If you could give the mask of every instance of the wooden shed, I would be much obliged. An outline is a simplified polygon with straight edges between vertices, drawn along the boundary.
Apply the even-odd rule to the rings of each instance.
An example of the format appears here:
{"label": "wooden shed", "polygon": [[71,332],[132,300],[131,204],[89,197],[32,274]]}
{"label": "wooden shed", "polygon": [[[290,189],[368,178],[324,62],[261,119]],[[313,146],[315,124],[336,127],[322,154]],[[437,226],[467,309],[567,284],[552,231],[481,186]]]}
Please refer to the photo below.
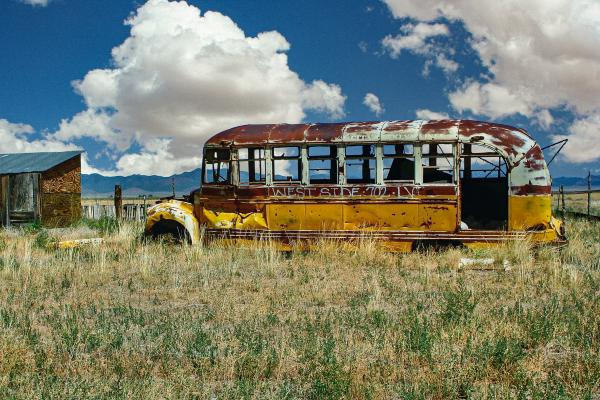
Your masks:
{"label": "wooden shed", "polygon": [[0,204],[1,222],[3,226],[19,225],[39,221],[45,226],[54,227],[65,227],[81,218],[81,151],[67,151],[65,152],[51,152],[0,154]]}

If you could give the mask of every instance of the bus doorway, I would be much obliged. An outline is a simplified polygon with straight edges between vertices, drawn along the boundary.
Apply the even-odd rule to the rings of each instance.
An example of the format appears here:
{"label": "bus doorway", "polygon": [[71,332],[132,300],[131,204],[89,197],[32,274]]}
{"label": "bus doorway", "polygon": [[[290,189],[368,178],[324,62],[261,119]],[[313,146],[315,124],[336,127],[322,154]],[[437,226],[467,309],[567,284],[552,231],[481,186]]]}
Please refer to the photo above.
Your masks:
{"label": "bus doorway", "polygon": [[492,150],[484,146],[473,144],[463,144],[461,148],[460,171],[461,230],[507,230],[508,222],[508,181],[506,164],[504,158]]}

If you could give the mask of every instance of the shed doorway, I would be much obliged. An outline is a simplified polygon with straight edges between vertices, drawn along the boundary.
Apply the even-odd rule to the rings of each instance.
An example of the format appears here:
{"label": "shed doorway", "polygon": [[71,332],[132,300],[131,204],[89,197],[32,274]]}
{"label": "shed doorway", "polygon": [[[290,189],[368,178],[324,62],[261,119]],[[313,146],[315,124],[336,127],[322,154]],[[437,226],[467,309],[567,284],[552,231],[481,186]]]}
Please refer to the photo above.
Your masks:
{"label": "shed doorway", "polygon": [[508,220],[508,179],[505,159],[493,150],[484,146],[479,145],[463,144],[461,149],[460,170],[461,216],[461,230],[496,230],[500,231],[507,230]]}
{"label": "shed doorway", "polygon": [[37,195],[38,191],[40,174],[36,173],[25,173],[8,176],[7,217],[8,225],[17,225],[31,223],[37,220],[39,215],[38,210],[38,202]]}

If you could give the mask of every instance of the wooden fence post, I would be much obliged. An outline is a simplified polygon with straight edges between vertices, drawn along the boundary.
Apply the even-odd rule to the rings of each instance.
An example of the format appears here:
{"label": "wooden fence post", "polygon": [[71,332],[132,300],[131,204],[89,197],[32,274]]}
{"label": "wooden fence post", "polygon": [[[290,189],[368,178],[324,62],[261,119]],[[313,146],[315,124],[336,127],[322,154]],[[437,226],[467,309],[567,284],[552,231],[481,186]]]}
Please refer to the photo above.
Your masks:
{"label": "wooden fence post", "polygon": [[591,213],[591,171],[588,171],[588,177],[587,182],[588,186],[587,199],[587,216],[590,217]]}
{"label": "wooden fence post", "polygon": [[557,212],[561,212],[561,188],[560,185],[557,194],[557,203],[558,201],[557,208]]}
{"label": "wooden fence post", "polygon": [[117,220],[121,220],[122,216],[122,193],[121,186],[119,185],[115,185],[114,198],[115,211],[115,215]]}
{"label": "wooden fence post", "polygon": [[563,185],[561,185],[559,191],[559,193],[560,201],[558,202],[562,201],[561,214],[562,212],[563,217],[565,217],[565,208],[566,208],[565,204],[564,189]]}

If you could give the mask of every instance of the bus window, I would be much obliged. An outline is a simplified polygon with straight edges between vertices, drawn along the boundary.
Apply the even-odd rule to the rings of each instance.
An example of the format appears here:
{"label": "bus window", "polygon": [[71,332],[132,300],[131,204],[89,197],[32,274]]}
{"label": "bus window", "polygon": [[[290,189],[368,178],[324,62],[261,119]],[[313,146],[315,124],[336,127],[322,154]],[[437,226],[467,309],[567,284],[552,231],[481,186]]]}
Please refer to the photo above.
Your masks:
{"label": "bus window", "polygon": [[462,145],[460,174],[461,178],[499,178],[506,177],[507,174],[505,161],[500,155],[493,150],[481,145],[473,144]]}
{"label": "bus window", "polygon": [[415,171],[414,150],[412,144],[397,144],[393,145],[383,145],[383,161],[384,181],[414,181]]}
{"label": "bus window", "polygon": [[246,185],[254,183],[264,183],[266,178],[266,171],[265,150],[262,148],[243,148],[238,150],[239,168],[239,181],[240,185]]}
{"label": "bus window", "polygon": [[346,147],[345,152],[346,166],[345,170],[346,176],[347,183],[375,183],[376,175],[376,170],[375,145],[353,145]]}
{"label": "bus window", "polygon": [[453,148],[453,144],[423,144],[422,150],[423,183],[454,183],[454,173],[455,165]]}
{"label": "bus window", "polygon": [[297,182],[301,180],[301,162],[300,147],[275,147],[273,150],[273,181],[278,182],[288,182],[293,181]]}
{"label": "bus window", "polygon": [[209,184],[228,184],[230,181],[230,149],[208,149],[205,151],[204,162],[204,173],[203,182]]}
{"label": "bus window", "polygon": [[336,146],[309,146],[308,152],[309,183],[325,183],[336,184],[338,176],[337,171],[337,150]]}

